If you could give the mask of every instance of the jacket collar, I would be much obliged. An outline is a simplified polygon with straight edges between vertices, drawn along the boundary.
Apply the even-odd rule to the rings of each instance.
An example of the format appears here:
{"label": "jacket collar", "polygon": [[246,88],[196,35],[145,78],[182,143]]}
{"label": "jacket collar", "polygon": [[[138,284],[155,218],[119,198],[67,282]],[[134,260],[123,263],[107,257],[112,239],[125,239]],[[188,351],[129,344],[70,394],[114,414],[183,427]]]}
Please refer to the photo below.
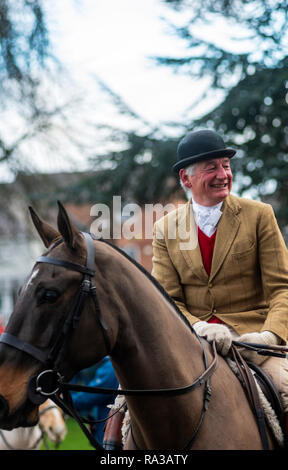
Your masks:
{"label": "jacket collar", "polygon": [[215,277],[222,265],[224,260],[227,255],[236,236],[239,229],[240,224],[240,220],[238,215],[241,211],[241,207],[237,199],[233,196],[228,196],[224,202],[223,207],[223,214],[220,220],[218,225],[213,257],[210,276],[210,281]]}

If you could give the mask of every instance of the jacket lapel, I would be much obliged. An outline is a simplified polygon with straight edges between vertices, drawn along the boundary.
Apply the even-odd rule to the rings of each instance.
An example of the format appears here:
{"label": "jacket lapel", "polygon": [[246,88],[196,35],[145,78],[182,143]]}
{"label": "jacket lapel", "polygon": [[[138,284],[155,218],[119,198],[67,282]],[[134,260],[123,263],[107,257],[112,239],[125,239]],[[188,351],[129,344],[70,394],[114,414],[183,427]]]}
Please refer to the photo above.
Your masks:
{"label": "jacket lapel", "polygon": [[[179,250],[185,260],[187,265],[198,278],[203,282],[207,283],[208,279],[208,276],[205,269],[203,265],[202,258],[198,241],[198,235],[197,226],[194,217],[191,205],[191,202],[186,204],[185,210],[178,214],[178,231]],[[190,230],[190,234],[192,231],[192,236],[188,243],[183,243],[183,236],[179,235],[179,234],[183,234],[186,228],[186,231]]]}
{"label": "jacket lapel", "polygon": [[231,247],[239,228],[240,220],[238,214],[241,208],[236,202],[233,197],[228,196],[223,205],[223,213],[219,222],[217,229],[214,251],[210,276],[209,280],[211,281],[215,277]]}

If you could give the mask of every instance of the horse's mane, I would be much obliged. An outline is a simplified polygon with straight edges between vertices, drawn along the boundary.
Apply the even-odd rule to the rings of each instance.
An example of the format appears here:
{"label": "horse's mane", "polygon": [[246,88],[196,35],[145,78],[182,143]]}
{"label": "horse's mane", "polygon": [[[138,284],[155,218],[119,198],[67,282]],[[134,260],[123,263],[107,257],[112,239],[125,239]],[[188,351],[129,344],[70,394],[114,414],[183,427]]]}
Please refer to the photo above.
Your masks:
{"label": "horse's mane", "polygon": [[138,262],[119,247],[106,240],[102,238],[96,239],[92,237],[95,240],[103,242],[108,245],[131,262],[135,266],[147,277],[160,292],[173,308],[181,319],[189,328],[194,333],[194,329],[188,320],[179,308],[171,297],[163,287],[149,271],[148,271]]}

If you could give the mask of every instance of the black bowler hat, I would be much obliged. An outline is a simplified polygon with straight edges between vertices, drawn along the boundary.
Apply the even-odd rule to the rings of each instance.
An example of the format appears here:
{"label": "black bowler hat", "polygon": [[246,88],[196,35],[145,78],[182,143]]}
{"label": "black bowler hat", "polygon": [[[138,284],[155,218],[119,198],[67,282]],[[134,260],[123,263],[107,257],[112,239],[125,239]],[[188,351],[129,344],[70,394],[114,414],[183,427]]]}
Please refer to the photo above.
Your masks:
{"label": "black bowler hat", "polygon": [[197,131],[191,132],[180,141],[177,151],[178,157],[178,162],[173,165],[173,169],[176,173],[181,169],[200,161],[207,159],[228,157],[230,158],[234,156],[236,152],[236,150],[226,147],[222,137],[212,130],[205,129]]}

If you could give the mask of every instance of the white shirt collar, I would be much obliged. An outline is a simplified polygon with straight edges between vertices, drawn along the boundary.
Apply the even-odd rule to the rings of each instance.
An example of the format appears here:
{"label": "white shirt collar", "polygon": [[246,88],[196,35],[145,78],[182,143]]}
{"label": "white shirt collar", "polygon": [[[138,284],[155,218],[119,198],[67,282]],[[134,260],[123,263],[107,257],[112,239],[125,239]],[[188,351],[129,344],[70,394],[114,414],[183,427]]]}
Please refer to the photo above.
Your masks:
{"label": "white shirt collar", "polygon": [[222,215],[221,208],[223,204],[223,201],[219,203],[214,206],[202,206],[195,202],[192,196],[192,208],[195,218],[196,222],[199,227],[206,235],[210,237],[216,230],[218,222]]}
{"label": "white shirt collar", "polygon": [[223,206],[223,201],[213,206],[203,206],[197,203],[196,202],[193,198],[193,196],[192,195],[192,199],[193,209],[194,211],[209,212],[209,213],[215,210],[216,209],[221,210],[222,204]]}

